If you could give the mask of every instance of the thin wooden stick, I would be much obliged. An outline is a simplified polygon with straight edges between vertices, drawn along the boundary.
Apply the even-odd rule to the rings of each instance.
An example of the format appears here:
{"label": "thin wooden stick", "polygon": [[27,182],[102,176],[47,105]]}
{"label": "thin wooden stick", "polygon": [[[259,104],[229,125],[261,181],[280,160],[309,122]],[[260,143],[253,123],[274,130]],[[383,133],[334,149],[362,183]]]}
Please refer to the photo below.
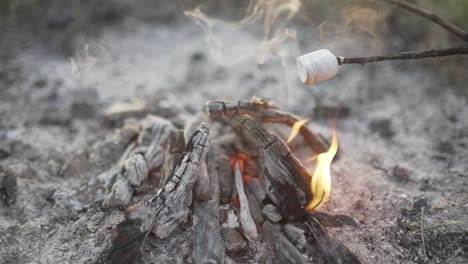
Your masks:
{"label": "thin wooden stick", "polygon": [[381,61],[398,60],[409,60],[416,59],[429,58],[449,56],[465,54],[468,54],[468,46],[457,47],[444,49],[440,49],[434,50],[434,49],[422,51],[410,52],[402,52],[401,54],[393,55],[378,56],[364,57],[337,57],[338,63],[339,65],[346,64],[359,64],[363,65],[369,63]]}
{"label": "thin wooden stick", "polygon": [[403,0],[386,0],[389,2],[401,8],[430,20],[441,26],[458,37],[468,43],[468,32],[452,23],[442,18],[428,10],[419,7],[413,4],[407,2]]}
{"label": "thin wooden stick", "polygon": [[425,256],[424,262],[426,262],[428,258],[426,250],[426,248],[424,236],[424,208],[425,207],[421,208],[421,215],[420,224],[420,228],[422,243],[424,258]]}

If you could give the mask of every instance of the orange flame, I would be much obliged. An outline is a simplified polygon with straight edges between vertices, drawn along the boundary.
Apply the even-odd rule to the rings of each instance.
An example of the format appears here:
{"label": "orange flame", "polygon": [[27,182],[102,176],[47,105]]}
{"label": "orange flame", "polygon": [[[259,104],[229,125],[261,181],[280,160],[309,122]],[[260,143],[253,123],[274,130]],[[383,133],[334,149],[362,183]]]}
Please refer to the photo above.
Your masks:
{"label": "orange flame", "polygon": [[331,180],[330,169],[331,163],[338,150],[338,141],[337,139],[335,126],[334,124],[333,129],[332,141],[328,151],[324,153],[319,154],[316,158],[316,163],[317,165],[311,181],[311,191],[313,195],[312,199],[306,206],[306,211],[312,211],[328,199],[330,193],[331,187]]}
{"label": "orange flame", "polygon": [[310,119],[302,119],[304,120],[300,120],[296,122],[295,122],[292,128],[292,130],[287,140],[287,144],[289,144],[298,134],[300,130],[309,120]]}

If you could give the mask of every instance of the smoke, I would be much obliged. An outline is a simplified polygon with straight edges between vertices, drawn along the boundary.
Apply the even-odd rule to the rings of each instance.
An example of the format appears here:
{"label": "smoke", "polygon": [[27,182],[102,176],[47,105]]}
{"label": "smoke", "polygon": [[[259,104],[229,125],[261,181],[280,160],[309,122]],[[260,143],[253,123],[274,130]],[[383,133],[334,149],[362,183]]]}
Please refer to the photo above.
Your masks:
{"label": "smoke", "polygon": [[[295,69],[295,58],[299,55],[297,46],[296,31],[294,28],[288,27],[288,23],[295,17],[301,7],[301,0],[252,0],[246,9],[245,14],[239,21],[229,22],[211,17],[203,12],[203,8],[200,5],[192,10],[185,11],[185,15],[201,27],[204,32],[210,54],[220,65],[228,66],[254,59],[256,64],[263,65],[272,60],[280,68],[279,77],[283,83],[274,94],[278,96],[277,100],[287,104],[291,103],[291,93],[294,92],[292,81],[295,77],[295,73],[293,70],[294,77],[291,74],[291,69]],[[286,103],[284,99],[288,100]]]}
{"label": "smoke", "polygon": [[112,62],[112,56],[110,50],[108,46],[101,42],[93,42],[91,43],[86,43],[82,45],[77,48],[74,54],[70,59],[71,73],[73,78],[77,80],[81,80],[85,79],[92,82],[97,83],[99,86],[103,77],[103,71],[105,71],[105,66],[109,66]]}
{"label": "smoke", "polygon": [[[301,5],[300,0],[252,0],[247,8],[245,17],[236,22],[228,22],[218,19],[213,18],[204,13],[200,5],[192,10],[185,11],[185,15],[191,19],[204,30],[211,54],[215,57],[220,64],[232,63],[233,61],[227,58],[236,58],[235,63],[255,55],[258,64],[264,64],[270,54],[278,59],[283,55],[279,48],[282,43],[289,39],[295,39],[295,30],[286,27],[287,22],[291,20],[297,13]],[[244,34],[253,28],[251,27],[261,21],[263,22],[263,34],[262,38],[252,38],[251,40],[257,48],[248,47],[240,48],[238,47],[246,44],[235,42],[230,42],[229,36],[240,34]]]}
{"label": "smoke", "polygon": [[385,21],[387,13],[366,7],[359,7],[354,6],[350,7],[346,7],[341,13],[340,21],[336,24],[334,24],[329,20],[322,22],[319,27],[320,37],[321,42],[328,42],[343,35],[348,38],[352,38],[363,47],[367,47],[368,54],[379,54],[383,52],[385,48],[384,44],[382,40],[387,30]]}

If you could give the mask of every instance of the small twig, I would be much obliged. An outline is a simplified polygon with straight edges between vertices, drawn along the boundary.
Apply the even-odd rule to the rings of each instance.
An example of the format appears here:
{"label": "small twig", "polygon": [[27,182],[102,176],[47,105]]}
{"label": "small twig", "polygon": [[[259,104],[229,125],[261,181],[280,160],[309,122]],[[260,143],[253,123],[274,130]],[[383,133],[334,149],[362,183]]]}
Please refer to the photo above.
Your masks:
{"label": "small twig", "polygon": [[468,32],[452,23],[442,18],[428,10],[424,9],[412,4],[402,0],[386,0],[401,8],[411,12],[428,19],[436,23],[466,42],[468,42]]}
{"label": "small twig", "polygon": [[349,58],[343,57],[337,57],[338,63],[339,65],[346,64],[359,64],[363,65],[369,63],[381,61],[396,60],[407,60],[416,59],[429,58],[449,56],[465,54],[468,54],[468,46],[457,47],[444,49],[430,50],[411,52],[406,52],[396,55],[377,56],[365,57],[353,57]]}
{"label": "small twig", "polygon": [[424,207],[422,207],[421,210],[420,228],[420,229],[422,241],[422,245],[424,257],[425,257],[424,262],[427,261],[428,258],[427,255],[425,242],[424,235],[424,225],[423,221],[424,217]]}

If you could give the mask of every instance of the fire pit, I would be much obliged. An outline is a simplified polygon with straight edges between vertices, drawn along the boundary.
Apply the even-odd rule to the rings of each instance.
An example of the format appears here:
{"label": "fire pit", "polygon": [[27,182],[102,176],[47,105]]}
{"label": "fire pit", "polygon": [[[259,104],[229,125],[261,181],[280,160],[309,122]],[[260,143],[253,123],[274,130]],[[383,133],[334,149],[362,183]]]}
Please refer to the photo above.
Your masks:
{"label": "fire pit", "polygon": [[[176,136],[178,132],[168,122],[158,118],[147,117],[135,142],[130,144],[116,168],[111,168],[114,174],[109,182],[110,186],[103,204],[128,207],[134,189],[139,187],[145,181],[149,171],[156,172],[158,168],[163,169],[156,180],[161,187],[157,193],[127,208],[125,219],[114,228],[114,237],[108,258],[111,263],[130,263],[138,260],[143,245],[149,236],[157,246],[165,248],[165,254],[176,255],[180,249],[173,237],[191,238],[193,247],[192,258],[197,263],[222,263],[228,258],[227,253],[233,253],[238,262],[247,257],[256,262],[302,263],[317,256],[317,250],[329,263],[361,263],[342,243],[328,235],[323,225],[341,226],[346,224],[357,228],[357,223],[349,216],[333,216],[314,210],[329,198],[330,190],[330,166],[338,146],[335,132],[330,148],[322,153],[327,148],[324,142],[308,128],[296,116],[279,110],[266,100],[254,99],[250,101],[211,101],[206,104],[207,113],[216,123],[216,127],[204,122],[193,132],[182,152],[172,149],[181,144],[173,139],[184,140]],[[304,147],[311,148],[316,155],[317,164],[313,177],[297,158],[282,138],[264,126],[263,122],[288,125],[293,128],[289,141],[298,133],[304,136]],[[164,169],[165,164],[174,164],[172,170]]]}
{"label": "fire pit", "polygon": [[461,8],[452,3],[420,2],[426,9],[401,0],[371,1],[302,1],[296,0],[210,1],[79,1],[70,5],[60,0],[38,1],[10,0],[0,5],[1,59],[0,68],[0,263],[426,263],[466,263],[468,250],[467,187],[468,127],[466,95],[466,33]]}

